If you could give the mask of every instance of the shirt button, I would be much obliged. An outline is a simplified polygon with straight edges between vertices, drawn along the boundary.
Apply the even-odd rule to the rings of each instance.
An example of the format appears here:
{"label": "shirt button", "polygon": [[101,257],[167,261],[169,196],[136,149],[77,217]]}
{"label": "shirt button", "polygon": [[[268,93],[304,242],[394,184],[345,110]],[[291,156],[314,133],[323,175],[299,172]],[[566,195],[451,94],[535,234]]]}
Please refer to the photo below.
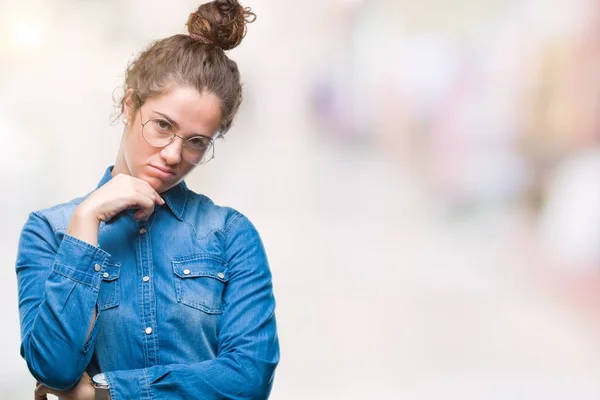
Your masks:
{"label": "shirt button", "polygon": [[192,272],[188,269],[186,269],[182,272],[186,275],[188,275]]}
{"label": "shirt button", "polygon": [[98,272],[102,269],[101,265],[97,264],[94,265],[94,269],[97,273]]}
{"label": "shirt button", "polygon": [[109,273],[105,272],[103,275],[104,278],[109,278],[110,274],[109,276]]}
{"label": "shirt button", "polygon": [[139,230],[139,233],[143,235],[144,234],[148,231],[145,229],[147,228],[143,227]]}
{"label": "shirt button", "polygon": [[151,327],[147,327],[145,330],[145,333],[149,335],[150,334],[154,331],[153,330]]}
{"label": "shirt button", "polygon": [[225,275],[222,273],[218,273],[218,275],[217,276],[221,279],[223,279]]}
{"label": "shirt button", "polygon": [[143,282],[148,282],[150,279],[150,277],[148,276],[144,276],[143,278]]}

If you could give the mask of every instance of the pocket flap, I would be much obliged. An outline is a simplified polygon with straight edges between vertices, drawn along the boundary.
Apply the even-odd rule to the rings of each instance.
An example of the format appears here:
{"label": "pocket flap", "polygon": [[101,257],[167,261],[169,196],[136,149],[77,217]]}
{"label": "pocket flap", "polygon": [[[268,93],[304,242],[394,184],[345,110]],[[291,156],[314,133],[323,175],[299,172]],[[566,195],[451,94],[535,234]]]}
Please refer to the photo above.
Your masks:
{"label": "pocket flap", "polygon": [[103,281],[111,281],[115,280],[119,278],[120,270],[120,264],[113,263],[107,262],[106,264],[105,271],[102,276]]}
{"label": "pocket flap", "polygon": [[179,277],[185,279],[185,278],[208,277],[216,279],[222,282],[227,282],[229,279],[228,272],[224,263],[211,257],[201,256],[195,256],[191,258],[173,258],[172,262],[174,273]]}

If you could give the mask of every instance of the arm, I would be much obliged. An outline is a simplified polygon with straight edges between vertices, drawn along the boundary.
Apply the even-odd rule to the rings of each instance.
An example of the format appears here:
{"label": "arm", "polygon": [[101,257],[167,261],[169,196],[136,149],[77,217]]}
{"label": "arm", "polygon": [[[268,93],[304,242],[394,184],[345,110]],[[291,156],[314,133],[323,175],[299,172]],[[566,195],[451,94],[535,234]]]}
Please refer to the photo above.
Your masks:
{"label": "arm", "polygon": [[66,234],[61,242],[57,245],[51,225],[38,214],[32,213],[21,234],[16,266],[18,285],[22,344],[21,351],[33,376],[44,385],[52,389],[63,390],[70,389],[77,384],[90,361],[95,342],[97,314],[96,305],[106,261],[111,256],[97,247],[99,223],[110,219],[123,210],[130,208],[141,208],[134,216],[141,218],[152,214],[155,204],[164,204],[164,200],[148,183],[133,177],[121,174],[88,196],[73,212]]}
{"label": "arm", "polygon": [[226,240],[226,251],[230,273],[230,279],[224,294],[225,307],[223,312],[218,340],[218,353],[215,359],[193,364],[159,365],[143,369],[106,372],[113,400],[166,398],[173,399],[266,399],[270,393],[275,369],[279,361],[279,348],[274,311],[275,305],[272,289],[271,275],[263,245],[255,229],[245,217],[236,214],[228,225]]}
{"label": "arm", "polygon": [[16,268],[18,284],[20,320],[21,324],[21,354],[25,359],[32,375],[46,386],[56,389],[69,389],[77,384],[89,362],[93,351],[96,330],[89,326],[95,326],[95,307],[105,262],[110,257],[106,252],[67,234],[59,245],[55,242],[54,234],[47,221],[37,214],[32,213],[24,227],[20,237]]}

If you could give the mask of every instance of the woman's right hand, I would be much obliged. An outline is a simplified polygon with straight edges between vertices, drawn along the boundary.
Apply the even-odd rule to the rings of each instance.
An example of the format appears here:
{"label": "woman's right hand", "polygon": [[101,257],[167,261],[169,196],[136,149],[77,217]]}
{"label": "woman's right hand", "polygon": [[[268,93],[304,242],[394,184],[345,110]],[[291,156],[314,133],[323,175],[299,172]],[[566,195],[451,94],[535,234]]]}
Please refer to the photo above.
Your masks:
{"label": "woman's right hand", "polygon": [[154,211],[155,204],[163,205],[165,201],[146,181],[124,174],[118,174],[108,182],[88,196],[77,208],[82,210],[83,214],[92,215],[100,222],[106,222],[122,211],[129,209],[137,208],[141,209],[133,215],[136,220],[148,219]]}
{"label": "woman's right hand", "polygon": [[89,195],[75,210],[72,216],[67,230],[67,234],[96,246],[98,230],[100,222],[106,222],[122,211],[129,209],[140,208],[134,215],[134,219],[141,220],[148,219],[154,211],[155,204],[164,205],[165,201],[148,183],[140,179],[124,174],[118,174],[104,185]]}

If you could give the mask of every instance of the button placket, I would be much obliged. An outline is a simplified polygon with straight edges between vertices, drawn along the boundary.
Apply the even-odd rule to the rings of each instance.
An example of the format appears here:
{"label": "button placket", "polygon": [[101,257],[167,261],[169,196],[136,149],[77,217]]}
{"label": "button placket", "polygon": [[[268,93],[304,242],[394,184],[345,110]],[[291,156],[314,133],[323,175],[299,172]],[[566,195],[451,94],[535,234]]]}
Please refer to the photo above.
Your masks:
{"label": "button placket", "polygon": [[141,300],[143,303],[143,311],[141,317],[145,326],[144,330],[145,360],[145,365],[148,366],[156,365],[159,361],[158,354],[158,335],[154,330],[156,323],[156,313],[155,290],[153,282],[150,278],[153,274],[153,266],[150,225],[154,214],[149,220],[138,224],[137,229],[138,229],[137,246],[136,252],[138,257],[137,262],[140,268],[141,282]]}

